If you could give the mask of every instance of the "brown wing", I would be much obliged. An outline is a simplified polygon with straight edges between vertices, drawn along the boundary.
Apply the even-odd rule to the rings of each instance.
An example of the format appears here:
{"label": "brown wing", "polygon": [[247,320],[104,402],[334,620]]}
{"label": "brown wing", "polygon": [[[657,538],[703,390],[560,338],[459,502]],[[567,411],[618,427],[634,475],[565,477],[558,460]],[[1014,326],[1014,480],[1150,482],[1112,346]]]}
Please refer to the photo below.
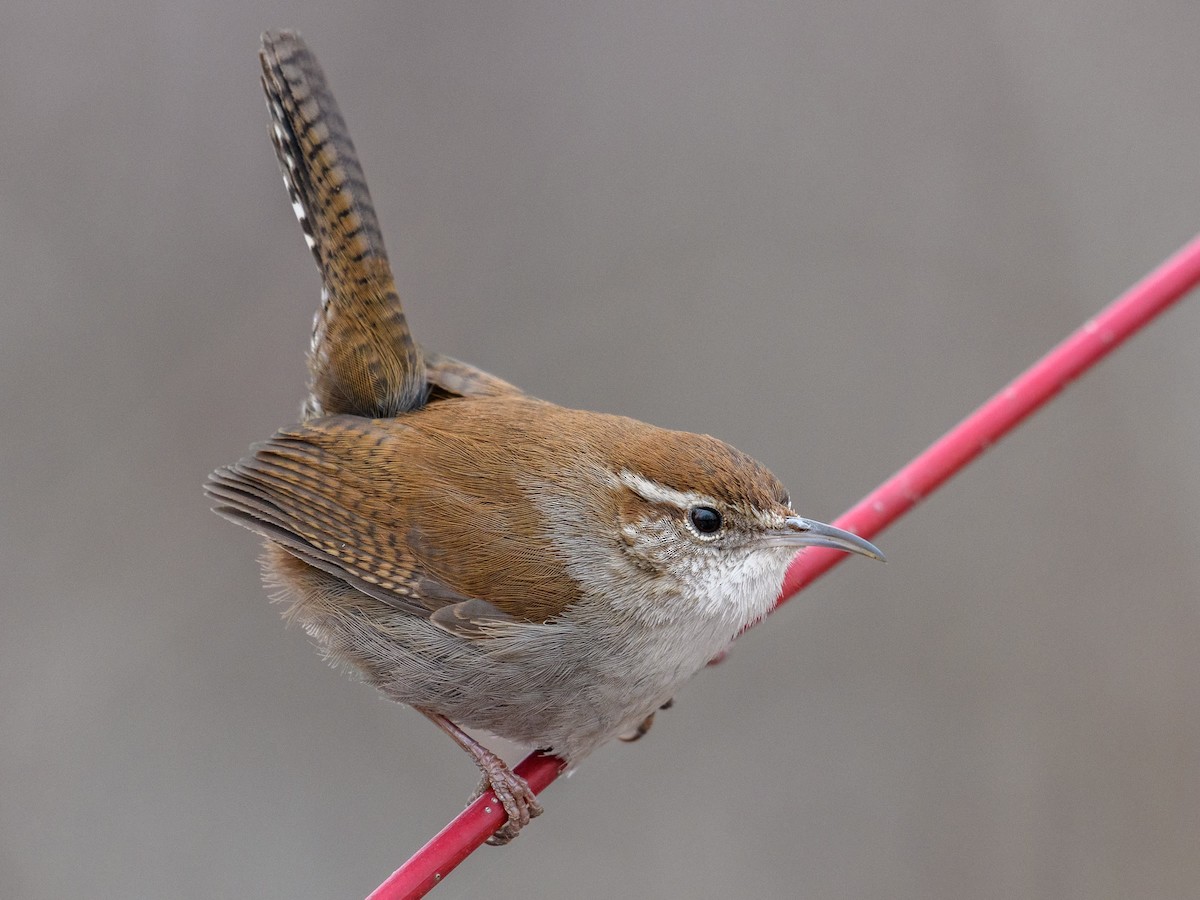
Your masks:
{"label": "brown wing", "polygon": [[432,403],[439,400],[466,397],[491,397],[505,395],[520,396],[523,392],[512,384],[466,363],[442,354],[425,350],[426,371],[429,389],[428,401]]}
{"label": "brown wing", "polygon": [[335,576],[364,593],[411,614],[426,616],[439,605],[420,591],[420,575],[412,561],[398,555],[386,564],[356,547],[375,539],[373,523],[356,521],[352,511],[341,502],[357,500],[348,489],[340,488],[337,503],[325,495],[329,485],[337,482],[337,467],[301,441],[282,433],[269,441],[254,447],[254,454],[231,466],[213,471],[204,488],[215,504],[214,511],[273,540],[302,561]]}
{"label": "brown wing", "polygon": [[[439,403],[401,419],[371,421],[354,417],[331,417],[281,431],[238,463],[215,471],[205,487],[218,513],[273,540],[297,558],[400,610],[432,619],[440,627],[475,638],[497,625],[548,621],[577,599],[546,539],[534,531],[536,512],[514,485],[485,474],[471,441],[456,437],[461,419],[489,402],[460,400]],[[529,409],[516,409],[523,422]]]}
{"label": "brown wing", "polygon": [[285,32],[264,34],[261,48],[262,82],[272,120],[272,138],[293,206],[319,267],[323,283],[322,304],[315,318],[309,362],[311,384],[305,417],[345,413],[374,417],[394,416],[422,405],[427,385],[421,351],[410,334],[392,276],[378,222],[353,143],[318,61],[297,34]]}

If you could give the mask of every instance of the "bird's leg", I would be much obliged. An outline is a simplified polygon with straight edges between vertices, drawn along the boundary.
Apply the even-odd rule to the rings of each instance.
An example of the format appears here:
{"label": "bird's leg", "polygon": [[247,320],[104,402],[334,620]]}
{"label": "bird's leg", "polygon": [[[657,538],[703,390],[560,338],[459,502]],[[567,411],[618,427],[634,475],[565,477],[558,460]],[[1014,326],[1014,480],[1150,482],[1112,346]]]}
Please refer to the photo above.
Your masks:
{"label": "bird's leg", "polygon": [[633,742],[638,740],[645,736],[650,730],[653,724],[655,713],[651,713],[640,722],[632,731],[619,735],[619,739],[624,742]]}
{"label": "bird's leg", "polygon": [[[632,731],[628,733],[620,735],[619,739],[625,742],[634,742],[645,736],[651,729],[656,713],[652,712]],[[669,699],[658,708],[662,711],[670,708],[673,704],[673,699]]]}
{"label": "bird's leg", "polygon": [[441,728],[452,740],[472,757],[483,774],[479,787],[469,800],[468,805],[491,789],[507,814],[509,820],[486,841],[491,845],[500,846],[510,842],[530,820],[543,812],[543,808],[526,782],[510,770],[503,760],[445,717],[421,707],[414,707]]}

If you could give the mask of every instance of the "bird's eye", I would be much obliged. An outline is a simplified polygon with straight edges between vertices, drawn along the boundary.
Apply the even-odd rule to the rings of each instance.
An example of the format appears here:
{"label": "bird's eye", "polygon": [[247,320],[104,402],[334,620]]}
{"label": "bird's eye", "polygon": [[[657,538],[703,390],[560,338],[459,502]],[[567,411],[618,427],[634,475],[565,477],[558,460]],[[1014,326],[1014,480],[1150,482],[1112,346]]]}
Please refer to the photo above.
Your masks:
{"label": "bird's eye", "polygon": [[695,506],[689,512],[689,521],[700,534],[711,535],[719,531],[722,525],[722,516],[717,510],[707,506]]}

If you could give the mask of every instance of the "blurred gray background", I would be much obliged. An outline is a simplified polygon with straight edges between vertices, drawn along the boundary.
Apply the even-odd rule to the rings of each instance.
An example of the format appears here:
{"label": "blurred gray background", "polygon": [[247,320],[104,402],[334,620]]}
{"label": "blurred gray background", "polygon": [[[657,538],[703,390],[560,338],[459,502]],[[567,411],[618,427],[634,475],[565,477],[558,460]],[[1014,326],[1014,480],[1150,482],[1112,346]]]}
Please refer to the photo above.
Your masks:
{"label": "blurred gray background", "polygon": [[[831,519],[1200,229],[1200,6],[1193,2],[604,2],[55,2],[7,4],[0,36],[0,573],[0,897],[362,897],[455,814],[477,781],[471,762],[423,719],[328,669],[259,588],[255,539],[206,511],[202,478],[296,416],[318,280],[276,172],[257,80],[256,41],[264,27],[298,26],[322,59],[362,154],[411,323],[420,339],[555,401],[720,435],[773,467],[807,516]],[[1200,896],[1200,413],[1200,299],[1177,309],[879,539],[891,563],[852,560],[739,643],[726,665],[700,674],[641,744],[607,746],[545,795],[548,813],[511,847],[472,856],[437,897],[1184,898]]]}

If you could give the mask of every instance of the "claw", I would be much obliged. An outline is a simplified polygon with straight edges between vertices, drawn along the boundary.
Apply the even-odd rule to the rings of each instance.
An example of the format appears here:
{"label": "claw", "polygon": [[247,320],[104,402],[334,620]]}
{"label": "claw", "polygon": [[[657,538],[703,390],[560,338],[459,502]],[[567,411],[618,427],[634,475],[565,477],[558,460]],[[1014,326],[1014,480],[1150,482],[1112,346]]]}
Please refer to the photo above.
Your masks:
{"label": "claw", "polygon": [[635,729],[619,736],[619,739],[624,742],[633,742],[639,740],[650,731],[654,721],[655,713],[651,713],[637,725]]}
{"label": "claw", "polygon": [[[625,742],[634,742],[645,736],[651,729],[656,713],[652,712],[644,719],[636,727],[633,731],[620,735],[619,739]],[[670,708],[673,704],[673,698],[663,703],[658,710],[665,710]]]}
{"label": "claw", "polygon": [[484,775],[479,786],[468,802],[468,806],[491,789],[509,818],[487,841],[490,845],[500,846],[510,842],[531,819],[542,814],[543,808],[534,793],[525,780],[513,773],[501,758],[485,747],[447,718],[423,707],[414,707],[436,724],[464,750],[469,753]]}
{"label": "claw", "polygon": [[492,846],[502,846],[510,842],[532,818],[542,814],[543,808],[526,782],[510,770],[499,758],[493,755],[487,760],[478,760],[483,774],[480,784],[469,800],[468,805],[489,791],[493,793],[496,800],[504,809],[509,819],[485,842]]}

